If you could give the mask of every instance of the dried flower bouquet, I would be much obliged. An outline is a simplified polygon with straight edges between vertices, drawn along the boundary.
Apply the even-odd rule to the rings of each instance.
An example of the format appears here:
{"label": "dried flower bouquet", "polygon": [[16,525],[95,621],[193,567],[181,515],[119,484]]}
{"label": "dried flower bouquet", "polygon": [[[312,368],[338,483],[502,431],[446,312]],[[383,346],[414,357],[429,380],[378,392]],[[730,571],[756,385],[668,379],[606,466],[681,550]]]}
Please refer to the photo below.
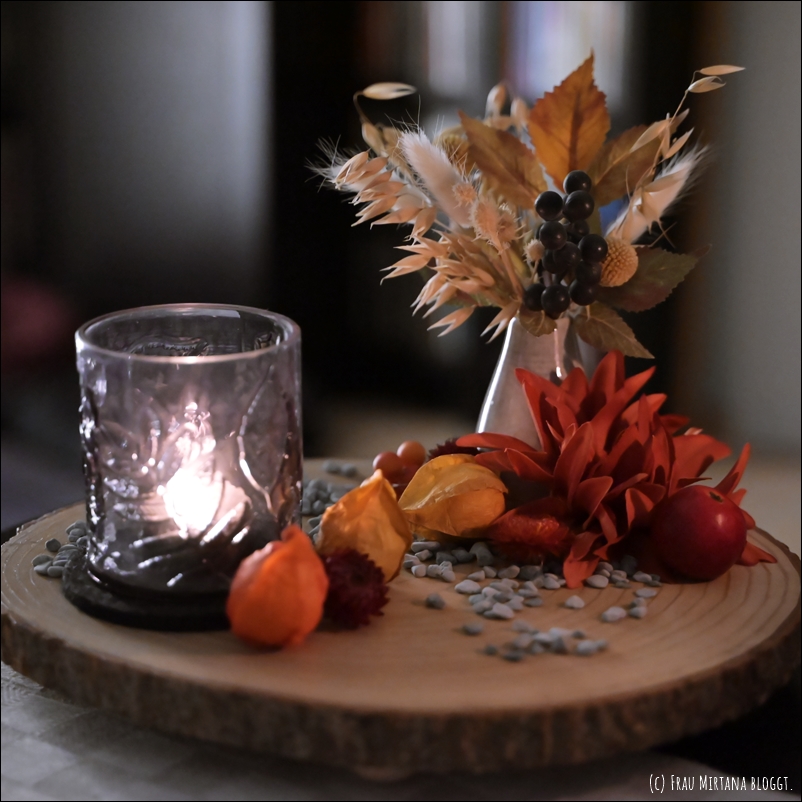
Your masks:
{"label": "dried flower bouquet", "polygon": [[[693,129],[675,136],[688,111],[682,107],[689,93],[706,93],[725,85],[720,76],[742,69],[721,64],[697,72],[674,113],[648,126],[637,126],[608,141],[610,122],[604,95],[594,84],[593,56],[531,107],[515,96],[506,111],[507,93],[502,84],[491,89],[484,121],[460,114],[462,124],[441,132],[432,142],[422,130],[372,124],[359,105],[359,98],[394,99],[416,91],[410,85],[394,83],[376,83],[354,95],[368,149],[347,157],[329,148],[327,163],[316,168],[330,185],[351,195],[359,209],[357,223],[410,225],[409,241],[400,247],[409,254],[387,269],[387,279],[421,271],[428,277],[413,307],[416,312],[427,307],[424,317],[444,307],[451,311],[431,325],[446,334],[464,323],[480,305],[500,309],[485,331],[497,337],[515,317],[535,336],[553,332],[559,317],[567,316],[582,340],[604,351],[616,349],[629,356],[651,357],[616,310],[640,312],[662,302],[685,277],[705,250],[680,255],[658,247],[666,233],[660,221],[691,185],[705,150],[689,143]],[[617,203],[621,210],[602,232],[600,208]],[[567,192],[565,198],[549,186]]]}

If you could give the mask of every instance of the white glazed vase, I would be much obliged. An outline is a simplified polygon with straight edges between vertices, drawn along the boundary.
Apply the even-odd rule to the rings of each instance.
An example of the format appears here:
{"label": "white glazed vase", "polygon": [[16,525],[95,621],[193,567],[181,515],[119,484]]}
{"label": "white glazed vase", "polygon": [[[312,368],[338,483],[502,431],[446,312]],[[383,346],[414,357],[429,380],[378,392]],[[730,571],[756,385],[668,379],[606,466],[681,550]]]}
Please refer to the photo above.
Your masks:
{"label": "white glazed vase", "polygon": [[477,432],[492,432],[510,435],[539,448],[540,443],[523,389],[515,375],[516,368],[523,368],[559,384],[574,367],[581,367],[590,379],[603,354],[577,337],[567,317],[558,319],[556,330],[551,334],[537,337],[529,333],[515,317],[508,328],[505,341],[482,406],[477,426]]}

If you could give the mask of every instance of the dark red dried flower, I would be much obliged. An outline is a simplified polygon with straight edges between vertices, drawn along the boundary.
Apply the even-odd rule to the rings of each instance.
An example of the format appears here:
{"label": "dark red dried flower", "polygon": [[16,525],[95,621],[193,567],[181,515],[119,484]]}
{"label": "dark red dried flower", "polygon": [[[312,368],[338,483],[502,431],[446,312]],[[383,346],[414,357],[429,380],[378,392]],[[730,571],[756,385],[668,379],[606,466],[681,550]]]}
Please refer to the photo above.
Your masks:
{"label": "dark red dried flower", "polygon": [[324,565],[329,581],[329,588],[324,607],[324,615],[333,622],[351,630],[369,623],[371,615],[383,615],[381,609],[387,602],[388,587],[384,580],[383,572],[369,557],[354,549],[335,551],[324,558]]}
{"label": "dark red dried flower", "polygon": [[457,438],[453,438],[447,440],[443,443],[430,450],[428,454],[428,459],[433,459],[440,456],[454,454],[468,454],[474,456],[480,452],[480,449],[475,447],[461,446],[457,445]]}

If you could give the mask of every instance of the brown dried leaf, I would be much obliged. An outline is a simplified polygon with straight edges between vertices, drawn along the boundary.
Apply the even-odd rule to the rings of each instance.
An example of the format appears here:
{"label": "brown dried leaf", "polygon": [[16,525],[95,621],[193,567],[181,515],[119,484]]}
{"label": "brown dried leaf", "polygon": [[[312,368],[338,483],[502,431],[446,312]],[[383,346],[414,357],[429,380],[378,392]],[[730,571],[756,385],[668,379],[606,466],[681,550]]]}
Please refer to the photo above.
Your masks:
{"label": "brown dried leaf", "polygon": [[529,132],[538,158],[558,186],[562,187],[565,176],[572,170],[585,169],[590,165],[604,141],[610,126],[610,120],[605,101],[605,95],[596,87],[593,77],[593,55],[551,92],[547,92],[533,107],[529,116]]}
{"label": "brown dried leaf", "polygon": [[415,87],[407,84],[394,82],[379,82],[371,85],[364,89],[360,94],[372,99],[383,100],[387,100],[399,98],[413,93],[417,91]]}
{"label": "brown dried leaf", "polygon": [[556,328],[556,322],[547,316],[542,311],[538,312],[533,312],[522,307],[518,314],[518,319],[520,323],[528,332],[534,336],[541,336],[552,333]]}
{"label": "brown dried leaf", "polygon": [[704,68],[698,71],[699,72],[704,75],[713,76],[717,76],[724,75],[744,70],[746,68],[732,65],[715,65],[713,66]]}
{"label": "brown dried leaf", "polygon": [[505,131],[495,129],[460,112],[463,127],[469,142],[468,151],[469,157],[481,171],[484,178],[490,187],[497,191],[513,204],[525,207],[533,206],[535,198],[547,188],[541,167],[532,151],[515,136]]}
{"label": "brown dried leaf", "polygon": [[587,171],[593,182],[592,193],[596,202],[596,207],[600,208],[632,191],[640,181],[652,168],[659,145],[658,139],[653,139],[635,150],[634,145],[642,136],[647,129],[644,124],[630,129],[604,144]]}

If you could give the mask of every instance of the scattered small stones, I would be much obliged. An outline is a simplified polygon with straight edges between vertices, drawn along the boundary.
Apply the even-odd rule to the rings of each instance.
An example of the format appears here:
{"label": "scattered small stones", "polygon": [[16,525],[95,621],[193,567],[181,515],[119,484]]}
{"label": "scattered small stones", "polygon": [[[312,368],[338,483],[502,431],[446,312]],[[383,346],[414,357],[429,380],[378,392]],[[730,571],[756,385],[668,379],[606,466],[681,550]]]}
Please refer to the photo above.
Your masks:
{"label": "scattered small stones", "polygon": [[627,573],[620,569],[616,569],[611,572],[610,579],[614,581],[627,581]]}
{"label": "scattered small stones", "polygon": [[467,635],[473,636],[477,636],[482,633],[484,629],[484,625],[479,622],[474,623],[467,623],[463,624],[462,628],[462,632]]}
{"label": "scattered small stones", "polygon": [[451,563],[444,563],[443,566],[440,577],[443,581],[450,583],[456,581],[456,576],[455,572],[451,568]]}
{"label": "scattered small stones", "polygon": [[531,588],[523,587],[517,590],[517,595],[523,598],[530,598],[538,596],[540,592],[535,588]]}
{"label": "scattered small stones", "polygon": [[496,601],[502,603],[506,603],[514,598],[514,594],[507,590],[496,592],[492,598]]}
{"label": "scattered small stones", "polygon": [[426,596],[425,603],[426,607],[434,609],[442,609],[446,606],[446,602],[439,593],[433,593]]}
{"label": "scattered small stones", "polygon": [[[51,577],[57,578],[62,576],[63,572],[63,566],[59,565],[54,565],[52,564],[46,567],[46,574]],[[39,568],[39,566],[36,567]]]}
{"label": "scattered small stones", "polygon": [[409,569],[417,565],[420,565],[420,561],[416,558],[406,558],[403,562],[403,567]]}
{"label": "scattered small stones", "polygon": [[430,560],[433,556],[432,552],[428,549],[424,549],[419,551],[418,551],[416,555],[418,559],[422,562]]}
{"label": "scattered small stones", "polygon": [[508,606],[504,604],[496,602],[492,607],[492,608],[484,613],[485,617],[491,618],[504,619],[508,620],[514,617],[514,611]]}
{"label": "scattered small stones", "polygon": [[613,581],[613,586],[618,589],[631,589],[631,584],[627,581]]}
{"label": "scattered small stones", "polygon": [[466,579],[456,584],[455,589],[458,593],[465,594],[480,594],[482,589],[480,585],[475,581],[470,579]]}
{"label": "scattered small stones", "polygon": [[583,599],[577,595],[573,595],[564,601],[563,606],[570,609],[580,609],[584,608],[585,604]]}
{"label": "scattered small stones", "polygon": [[653,579],[651,575],[641,571],[637,571],[632,575],[632,579],[638,582],[647,583],[653,581]]}
{"label": "scattered small stones", "polygon": [[635,572],[637,568],[637,559],[631,555],[624,555],[620,562],[620,569],[626,572],[628,576],[632,576]]}
{"label": "scattered small stones", "polygon": [[647,605],[646,599],[641,597],[637,597],[629,603],[629,608],[642,607],[648,606]]}
{"label": "scattered small stones", "polygon": [[436,564],[431,564],[426,567],[426,575],[431,578],[440,578],[442,571],[440,565]]}
{"label": "scattered small stones", "polygon": [[561,587],[559,579],[552,576],[544,576],[542,587],[548,590],[556,590]]}
{"label": "scattered small stones", "polygon": [[480,615],[484,614],[492,609],[494,603],[489,600],[485,600],[472,605],[473,610],[476,614]]}
{"label": "scattered small stones", "polygon": [[527,650],[530,655],[537,655],[545,653],[546,649],[543,645],[535,641],[534,640]]}
{"label": "scattered small stones", "polygon": [[45,554],[41,554],[34,557],[32,561],[33,566],[46,565],[51,563],[53,559],[51,556]]}
{"label": "scattered small stones", "polygon": [[411,573],[418,578],[425,577],[427,574],[427,567],[421,564],[417,564],[419,565],[414,565],[411,569]]}
{"label": "scattered small stones", "polygon": [[591,576],[584,580],[585,585],[589,587],[600,589],[606,588],[609,583],[609,579],[602,575],[595,574]]}
{"label": "scattered small stones", "polygon": [[35,565],[33,569],[36,574],[47,576],[48,569],[51,567],[51,562]]}
{"label": "scattered small stones", "polygon": [[630,608],[628,612],[629,616],[633,618],[640,619],[644,618],[647,614],[648,608],[646,605],[638,606]]}
{"label": "scattered small stones", "polygon": [[597,570],[605,570],[611,573],[614,569],[613,565],[609,562],[605,561],[600,561],[597,566]]}
{"label": "scattered small stones", "polygon": [[525,650],[530,646],[534,639],[533,634],[524,632],[516,637],[512,642],[512,646],[516,649]]}
{"label": "scattered small stones", "polygon": [[635,591],[635,596],[646,599],[655,597],[657,595],[657,591],[652,588],[642,588]]}
{"label": "scattered small stones", "polygon": [[513,649],[504,653],[502,656],[505,660],[512,662],[517,662],[521,661],[524,657],[523,652],[518,650]]}
{"label": "scattered small stones", "polygon": [[478,582],[484,580],[486,577],[483,571],[476,571],[469,574],[466,578],[466,580],[474,581]]}
{"label": "scattered small stones", "polygon": [[514,579],[519,575],[520,571],[520,567],[516,565],[511,565],[507,567],[502,569],[498,573],[498,577],[501,579]]}
{"label": "scattered small stones", "polygon": [[530,633],[534,631],[534,629],[528,622],[521,620],[516,620],[512,625],[512,630],[519,632],[525,632]]}
{"label": "scattered small stones", "polygon": [[517,612],[522,610],[524,605],[524,601],[521,597],[514,596],[505,603],[507,607]]}
{"label": "scattered small stones", "polygon": [[572,632],[571,637],[578,640],[582,640],[588,637],[583,630],[576,630]]}
{"label": "scattered small stones", "polygon": [[604,649],[607,645],[606,641],[601,640],[601,641],[585,639],[576,645],[575,652],[576,654],[582,656],[591,656]]}
{"label": "scattered small stones", "polygon": [[525,565],[521,567],[519,577],[521,579],[526,581],[533,580],[537,577],[542,575],[542,570],[539,566],[531,565]]}
{"label": "scattered small stones", "polygon": [[484,654],[492,656],[498,654],[498,649],[495,645],[491,644],[487,644],[482,651]]}
{"label": "scattered small stones", "polygon": [[482,568],[486,578],[495,578],[497,575],[496,569],[489,565],[487,565]]}
{"label": "scattered small stones", "polygon": [[447,551],[439,551],[436,556],[436,563],[443,563],[447,562],[453,564],[457,563],[456,557],[451,553]]}
{"label": "scattered small stones", "polygon": [[608,623],[612,623],[617,622],[627,617],[627,612],[622,608],[618,606],[613,606],[604,611],[601,615],[601,620]]}
{"label": "scattered small stones", "polygon": [[493,597],[498,591],[497,589],[491,586],[486,586],[488,587],[483,588],[481,592],[486,597]]}
{"label": "scattered small stones", "polygon": [[541,597],[533,597],[525,600],[523,604],[527,607],[537,607],[542,606],[544,602]]}
{"label": "scattered small stones", "polygon": [[452,551],[458,563],[462,564],[471,562],[475,559],[475,555],[468,551],[463,548],[456,548]]}
{"label": "scattered small stones", "polygon": [[49,551],[54,553],[58,552],[58,551],[62,544],[57,538],[52,538],[47,540],[45,544],[45,548]]}
{"label": "scattered small stones", "polygon": [[436,551],[440,544],[435,541],[418,541],[412,543],[411,547],[411,551],[416,554],[425,550],[429,550],[430,553]]}

